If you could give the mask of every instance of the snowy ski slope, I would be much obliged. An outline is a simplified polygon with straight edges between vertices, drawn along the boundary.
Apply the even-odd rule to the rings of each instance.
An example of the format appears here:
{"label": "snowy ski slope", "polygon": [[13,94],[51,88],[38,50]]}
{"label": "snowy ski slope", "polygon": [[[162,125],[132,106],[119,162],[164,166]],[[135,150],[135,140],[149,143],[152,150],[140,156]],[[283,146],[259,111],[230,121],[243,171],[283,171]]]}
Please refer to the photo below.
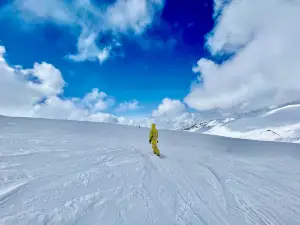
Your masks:
{"label": "snowy ski slope", "polygon": [[0,225],[54,224],[111,225],[115,224],[134,225],[150,224],[169,225],[181,224],[210,225],[300,225],[300,150],[299,145],[284,143],[262,142],[175,131],[160,131],[159,147],[165,157],[161,159],[151,154],[151,147],[148,143],[148,129],[96,123],[0,117]]}

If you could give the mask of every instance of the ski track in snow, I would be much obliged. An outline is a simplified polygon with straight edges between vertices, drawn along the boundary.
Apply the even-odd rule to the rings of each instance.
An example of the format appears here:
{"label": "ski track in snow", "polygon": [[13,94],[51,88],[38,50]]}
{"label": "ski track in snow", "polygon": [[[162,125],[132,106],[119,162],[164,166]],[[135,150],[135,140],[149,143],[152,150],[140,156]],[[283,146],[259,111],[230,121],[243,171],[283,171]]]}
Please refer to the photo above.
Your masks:
{"label": "ski track in snow", "polygon": [[280,143],[268,143],[173,131],[161,131],[159,146],[164,157],[159,158],[151,153],[151,147],[147,142],[148,130],[108,124],[14,118],[0,117],[0,224],[7,225],[48,224],[46,225],[77,224],[91,225],[96,224],[122,224],[126,225],[139,224],[181,225],[185,224],[214,225],[295,225],[300,223],[300,152],[299,145]]}

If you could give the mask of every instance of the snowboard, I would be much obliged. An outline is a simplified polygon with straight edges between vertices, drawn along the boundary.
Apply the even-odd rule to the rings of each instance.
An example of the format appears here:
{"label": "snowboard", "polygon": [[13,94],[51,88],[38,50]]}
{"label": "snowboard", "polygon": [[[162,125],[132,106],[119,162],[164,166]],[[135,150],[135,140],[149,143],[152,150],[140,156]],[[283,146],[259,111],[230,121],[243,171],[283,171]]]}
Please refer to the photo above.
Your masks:
{"label": "snowboard", "polygon": [[159,155],[161,156],[158,156],[152,152],[148,153],[152,155],[153,155],[159,158],[165,158],[166,156],[162,154]]}

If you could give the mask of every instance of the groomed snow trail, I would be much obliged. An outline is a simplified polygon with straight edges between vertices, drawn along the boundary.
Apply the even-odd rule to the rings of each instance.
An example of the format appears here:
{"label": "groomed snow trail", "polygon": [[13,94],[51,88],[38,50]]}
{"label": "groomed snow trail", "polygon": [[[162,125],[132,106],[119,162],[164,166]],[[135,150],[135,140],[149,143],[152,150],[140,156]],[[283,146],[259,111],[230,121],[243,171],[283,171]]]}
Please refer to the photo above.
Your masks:
{"label": "groomed snow trail", "polygon": [[115,125],[95,123],[0,117],[0,225],[54,224],[111,225],[115,224],[134,225],[150,224],[173,225],[177,224],[214,225],[300,225],[300,145],[242,140],[184,132],[160,131],[159,147],[165,157],[161,159],[151,154],[151,147],[148,143],[148,129],[136,128]]}

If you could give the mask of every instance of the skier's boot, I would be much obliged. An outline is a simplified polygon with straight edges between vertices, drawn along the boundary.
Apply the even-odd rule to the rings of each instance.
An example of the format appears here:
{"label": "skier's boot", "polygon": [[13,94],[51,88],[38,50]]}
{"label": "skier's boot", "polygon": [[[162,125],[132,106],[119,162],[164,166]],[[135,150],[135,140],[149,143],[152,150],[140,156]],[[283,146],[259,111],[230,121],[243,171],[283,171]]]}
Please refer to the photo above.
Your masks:
{"label": "skier's boot", "polygon": [[160,153],[158,149],[156,152],[156,154],[159,158],[160,157]]}

